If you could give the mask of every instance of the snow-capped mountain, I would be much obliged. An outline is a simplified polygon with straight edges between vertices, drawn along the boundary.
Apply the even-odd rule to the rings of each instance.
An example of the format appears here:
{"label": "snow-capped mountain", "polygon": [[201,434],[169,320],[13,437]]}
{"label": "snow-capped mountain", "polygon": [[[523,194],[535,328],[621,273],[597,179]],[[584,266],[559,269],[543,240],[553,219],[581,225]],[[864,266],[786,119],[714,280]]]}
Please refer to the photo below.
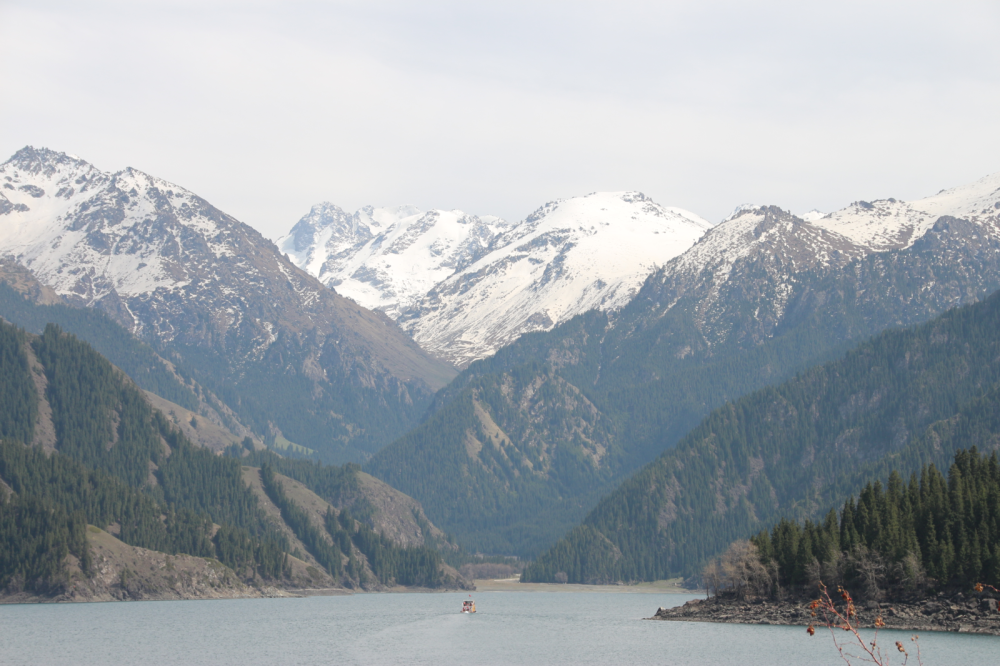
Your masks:
{"label": "snow-capped mountain", "polygon": [[61,295],[78,304],[103,308],[137,335],[193,359],[216,383],[227,378],[247,388],[251,375],[260,385],[238,398],[245,412],[258,399],[264,412],[293,395],[289,389],[277,398],[263,395],[277,385],[268,372],[301,378],[294,388],[310,400],[333,402],[314,411],[324,426],[302,427],[311,409],[304,406],[300,414],[260,414],[260,430],[281,428],[287,437],[308,446],[335,442],[345,447],[355,438],[371,436],[371,424],[354,421],[345,413],[354,393],[386,392],[385,410],[396,414],[393,403],[401,401],[414,409],[452,375],[450,369],[430,358],[389,319],[342,298],[287,260],[269,240],[189,191],[133,168],[107,174],[75,156],[27,147],[0,166],[0,253],[10,256]]}
{"label": "snow-capped mountain", "polygon": [[655,268],[688,249],[711,225],[691,212],[662,207],[640,193],[601,193],[548,203],[519,224],[511,224],[497,217],[476,217],[457,211],[420,211],[411,207],[392,209],[365,208],[351,215],[330,204],[319,204],[277,243],[297,265],[344,295],[396,318],[428,352],[460,366],[488,355],[527,332],[545,330],[591,308],[614,309],[626,303]]}
{"label": "snow-capped mountain", "polygon": [[978,224],[995,225],[1000,206],[1000,173],[995,173],[970,184],[942,191],[935,195],[911,202],[905,202],[890,198],[870,202],[858,201],[839,211],[815,220],[816,225],[841,234],[874,251],[880,251],[909,247],[927,232],[942,215],[968,220]]}
{"label": "snow-capped mountain", "polygon": [[688,249],[711,225],[690,212],[660,206],[639,192],[600,193],[545,204],[517,226],[495,238],[488,254],[435,286],[417,307],[403,314],[401,323],[426,350],[461,367],[478,358],[488,356],[526,332],[543,331],[591,309],[613,310],[629,302],[651,271]]}
{"label": "snow-capped mountain", "polygon": [[[805,305],[803,300],[815,295],[815,281],[819,275],[833,276],[848,265],[877,266],[884,252],[934,245],[936,254],[916,252],[911,260],[922,262],[919,268],[911,268],[910,279],[919,281],[904,287],[887,278],[882,298],[897,299],[904,310],[921,302],[930,316],[948,306],[972,299],[991,283],[993,255],[1000,240],[1000,174],[993,174],[976,182],[909,203],[892,199],[856,203],[826,216],[815,211],[800,217],[774,206],[742,205],[728,218],[708,231],[695,245],[653,275],[643,292],[660,318],[680,302],[700,334],[699,343],[708,347],[726,341],[745,346],[758,344],[788,325],[789,311],[812,311],[816,304]],[[927,292],[918,298],[906,293],[913,287]],[[878,276],[866,275],[863,281],[877,284]],[[898,319],[898,323],[919,315],[915,312]],[[971,264],[965,253],[980,254]],[[888,277],[896,269],[878,268]]]}
{"label": "snow-capped mountain", "polygon": [[325,202],[317,205],[293,227],[290,233],[277,241],[279,248],[288,254],[295,264],[338,292],[369,308],[381,310],[394,319],[413,306],[439,282],[470,264],[483,255],[496,235],[511,226],[503,220],[492,216],[477,217],[458,211],[435,210],[424,212],[412,206],[389,208],[366,207],[350,215],[332,204]]}
{"label": "snow-capped mountain", "polygon": [[[651,279],[661,285],[655,307],[662,315],[684,297],[697,308],[696,320],[709,342],[726,338],[731,334],[755,336],[754,327],[770,330],[780,321],[799,274],[810,270],[837,268],[865,255],[869,251],[842,235],[811,224],[775,206],[743,206],[724,221],[711,229],[689,250],[668,263]],[[750,306],[754,310],[753,324],[744,323],[737,328],[730,316]]]}

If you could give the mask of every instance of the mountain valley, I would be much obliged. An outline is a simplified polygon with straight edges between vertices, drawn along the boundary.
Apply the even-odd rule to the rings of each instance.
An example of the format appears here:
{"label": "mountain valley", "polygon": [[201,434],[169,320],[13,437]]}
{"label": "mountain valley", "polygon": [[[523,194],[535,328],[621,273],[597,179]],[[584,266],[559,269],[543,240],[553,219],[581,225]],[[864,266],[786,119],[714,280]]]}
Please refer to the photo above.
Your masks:
{"label": "mountain valley", "polygon": [[[385,579],[357,549],[384,537],[400,548],[425,548],[443,558],[430,584],[462,584],[454,569],[466,552],[533,559],[525,579],[551,582],[560,571],[576,582],[632,580],[689,573],[733,539],[748,535],[781,516],[808,518],[842,500],[870,476],[949,459],[960,441],[929,451],[930,433],[990,396],[992,359],[978,339],[946,358],[955,367],[977,366],[968,376],[932,375],[952,401],[917,389],[930,381],[915,359],[945,352],[926,340],[901,358],[884,346],[915,344],[907,327],[955,341],[973,329],[1000,282],[1000,173],[917,201],[859,201],[835,213],[795,215],[776,206],[744,205],[714,227],[693,213],[659,205],[638,192],[599,193],[547,203],[519,223],[457,211],[367,207],[350,214],[329,203],[317,204],[277,244],[178,186],[132,169],[107,174],[73,156],[28,147],[0,167],[0,316],[31,334],[51,337],[50,322],[88,343],[130,377],[165,431],[220,460],[242,458],[240,477],[266,517],[234,525],[263,539],[266,524],[285,525],[271,536],[287,546],[290,579],[331,586]],[[127,459],[129,487],[215,518],[212,506],[184,500],[163,475],[171,457],[148,452]],[[62,450],[55,419],[24,437],[50,452]],[[900,384],[914,386],[891,400],[916,402],[916,415],[879,411]],[[760,436],[813,442],[811,452],[767,449]],[[880,426],[833,418],[861,400]],[[820,432],[795,430],[803,413],[835,424]],[[36,386],[40,415],[59,411],[44,382]],[[101,454],[80,463],[110,471],[114,455]],[[852,364],[876,356],[869,379]],[[111,534],[131,549],[150,545]],[[911,363],[910,375],[892,369]]]}

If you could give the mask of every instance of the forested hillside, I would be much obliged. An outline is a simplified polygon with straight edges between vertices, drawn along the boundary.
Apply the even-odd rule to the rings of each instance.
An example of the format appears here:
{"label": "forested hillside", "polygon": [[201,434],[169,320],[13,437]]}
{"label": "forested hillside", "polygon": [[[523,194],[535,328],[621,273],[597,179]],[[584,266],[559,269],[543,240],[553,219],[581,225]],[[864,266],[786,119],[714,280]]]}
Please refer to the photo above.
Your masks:
{"label": "forested hillside", "polygon": [[[0,322],[0,458],[0,591],[54,595],[67,592],[80,580],[71,575],[74,566],[85,579],[93,575],[87,541],[87,523],[111,532],[126,544],[155,551],[215,558],[246,581],[293,586],[291,548],[284,531],[287,523],[267,517],[254,490],[245,483],[242,461],[193,446],[169,420],[150,406],[141,390],[88,345],[50,323],[39,337]],[[339,520],[339,532],[352,528],[345,539],[321,524],[317,530],[301,522],[301,508],[284,496],[279,483],[267,486],[295,535],[328,556],[322,562],[334,585],[378,586],[396,583],[434,585],[443,583],[441,558],[434,547],[402,545],[330,508],[329,515]],[[358,488],[357,469],[321,468],[328,487]],[[43,430],[48,434],[35,446],[29,446]]]}
{"label": "forested hillside", "polygon": [[815,367],[776,387],[762,389],[713,411],[673,449],[667,451],[601,501],[582,523],[525,570],[524,580],[551,580],[562,570],[572,581],[637,580],[660,578],[692,572],[736,538],[745,538],[785,517],[793,520],[821,515],[875,478],[885,479],[893,469],[906,476],[931,462],[943,469],[957,449],[976,446],[985,451],[997,450],[1000,438],[1000,293],[980,303],[952,310],[932,322],[915,328],[886,332],[848,353],[843,359]]}
{"label": "forested hillside", "polygon": [[[88,346],[50,324],[41,336],[33,338],[7,324],[0,323],[0,377],[5,407],[0,424],[0,478],[13,495],[5,500],[3,515],[5,552],[0,577],[4,585],[47,594],[68,583],[62,576],[63,555],[74,553],[86,574],[88,557],[82,537],[86,523],[112,529],[124,543],[169,553],[181,553],[218,558],[223,564],[253,576],[278,577],[285,567],[285,544],[276,536],[242,482],[238,461],[221,458],[189,444],[160,413],[152,411],[139,389]],[[28,447],[38,426],[54,429],[56,453],[47,454],[39,447]],[[29,354],[44,367],[46,391],[38,396]],[[224,547],[218,535],[237,534],[248,546],[240,552]],[[49,423],[39,423],[41,399],[48,407]],[[52,553],[44,556],[30,546],[45,543]],[[216,534],[212,523],[224,525]]]}
{"label": "forested hillside", "polygon": [[980,455],[976,448],[957,452],[945,478],[933,463],[912,474],[907,482],[894,470],[884,486],[880,480],[867,483],[857,498],[849,497],[838,515],[832,509],[822,522],[782,520],[769,531],[764,530],[752,538],[762,564],[773,564],[774,584],[785,586],[809,585],[819,578],[829,586],[846,584],[858,587],[870,598],[877,598],[890,586],[905,590],[923,587],[933,581],[940,585],[953,585],[969,590],[978,582],[1000,587],[1000,467],[995,450],[991,456]]}
{"label": "forested hillside", "polygon": [[[611,320],[605,313],[588,312],[546,333],[528,334],[490,358],[474,363],[438,395],[425,422],[374,456],[366,470],[421,501],[429,517],[469,549],[534,556],[580,520],[601,495],[678,441],[716,407],[844,353],[848,348],[887,328],[921,323],[953,306],[976,301],[1000,287],[1000,239],[988,228],[965,220],[942,217],[918,241],[904,249],[865,254],[839,236],[830,236],[828,253],[816,255],[816,230],[778,208],[756,210],[752,224],[731,237],[736,259],[720,250],[704,268],[686,266],[685,254],[651,276],[635,298]],[[689,253],[713,248],[726,224],[713,228]]]}
{"label": "forested hillside", "polygon": [[832,589],[842,586],[865,599],[877,601],[924,593],[929,588],[956,589],[967,594],[979,583],[1000,586],[1000,463],[995,452],[987,457],[975,449],[957,451],[946,477],[931,463],[905,481],[894,469],[884,485],[880,479],[868,482],[857,497],[849,497],[839,512],[833,509],[820,521],[782,519],[773,528],[731,545],[719,561],[710,561],[701,577],[711,592],[744,599],[750,596],[769,596],[800,591],[813,597],[820,582]]}

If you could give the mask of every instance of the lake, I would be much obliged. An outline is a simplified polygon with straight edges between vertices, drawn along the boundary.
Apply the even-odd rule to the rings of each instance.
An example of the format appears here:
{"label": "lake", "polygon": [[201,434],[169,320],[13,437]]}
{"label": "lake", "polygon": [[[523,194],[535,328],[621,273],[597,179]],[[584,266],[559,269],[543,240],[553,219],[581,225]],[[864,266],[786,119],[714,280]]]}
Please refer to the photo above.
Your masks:
{"label": "lake", "polygon": [[[368,594],[307,598],[0,606],[0,664],[34,664],[47,666],[194,665],[263,666],[333,664],[538,665],[635,664],[750,665],[841,664],[828,633],[809,638],[803,628],[643,621],[660,607],[684,603],[691,595],[663,594],[522,592],[475,592],[478,614],[462,615],[458,612],[467,593],[407,594]],[[1000,637],[929,633],[921,635],[924,664],[1000,664]],[[910,645],[908,633],[881,632],[880,641],[890,646],[897,639]]]}

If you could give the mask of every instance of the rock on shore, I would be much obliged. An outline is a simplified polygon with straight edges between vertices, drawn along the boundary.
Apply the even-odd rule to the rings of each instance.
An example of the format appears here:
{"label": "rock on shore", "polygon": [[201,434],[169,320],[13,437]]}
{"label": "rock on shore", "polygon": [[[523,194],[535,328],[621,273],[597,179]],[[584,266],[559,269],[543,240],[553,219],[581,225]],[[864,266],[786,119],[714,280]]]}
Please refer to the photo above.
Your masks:
{"label": "rock on shore", "polygon": [[[922,599],[881,603],[861,602],[857,604],[859,627],[872,628],[877,617],[881,616],[889,629],[923,632],[938,631],[1000,635],[1000,616],[996,599],[958,594],[951,596],[939,595]],[[803,626],[824,624],[822,614],[813,617],[809,608],[810,598],[800,598],[785,600],[760,600],[744,601],[726,598],[693,599],[678,607],[660,608],[651,619],[659,620]]]}

